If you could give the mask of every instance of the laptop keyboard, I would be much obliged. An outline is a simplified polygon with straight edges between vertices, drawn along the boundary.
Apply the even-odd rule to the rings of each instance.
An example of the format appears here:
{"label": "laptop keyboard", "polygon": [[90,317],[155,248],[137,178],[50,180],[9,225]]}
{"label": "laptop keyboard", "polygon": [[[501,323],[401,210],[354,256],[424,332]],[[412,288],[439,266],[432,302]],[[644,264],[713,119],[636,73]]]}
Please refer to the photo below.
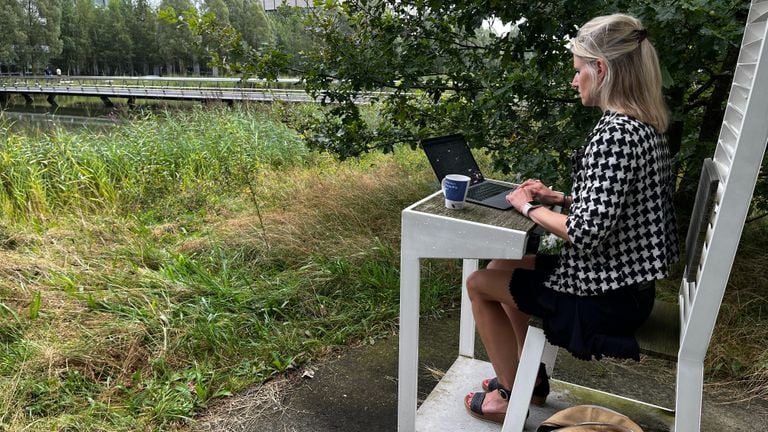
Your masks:
{"label": "laptop keyboard", "polygon": [[476,186],[471,188],[468,192],[467,196],[473,200],[482,201],[488,198],[510,189],[510,187],[496,183],[487,182],[483,182]]}

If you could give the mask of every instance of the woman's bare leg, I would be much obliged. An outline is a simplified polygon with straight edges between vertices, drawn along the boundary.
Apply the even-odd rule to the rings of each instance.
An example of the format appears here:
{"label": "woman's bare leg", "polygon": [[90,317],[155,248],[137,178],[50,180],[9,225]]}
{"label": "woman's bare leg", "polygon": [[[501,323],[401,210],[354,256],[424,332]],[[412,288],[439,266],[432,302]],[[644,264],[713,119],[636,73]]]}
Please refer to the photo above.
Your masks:
{"label": "woman's bare leg", "polygon": [[[514,329],[517,340],[518,352],[518,359],[522,354],[522,349],[527,332],[529,316],[519,311],[516,306],[512,306],[505,304],[501,304],[507,314]],[[490,261],[486,268],[491,269],[507,270],[512,271],[517,268],[528,269],[534,269],[535,263],[535,255],[526,255],[520,260],[494,260]]]}
{"label": "woman's bare leg", "polygon": [[[527,264],[525,258],[521,263],[493,262],[488,268],[474,272],[467,280],[467,286],[478,331],[501,385],[505,388],[511,389],[517,370],[521,342],[527,328],[527,317],[518,310],[509,291],[509,284],[513,270]],[[496,390],[486,396],[482,412],[490,413],[505,412],[507,403],[500,398]],[[516,334],[523,332],[522,338]]]}

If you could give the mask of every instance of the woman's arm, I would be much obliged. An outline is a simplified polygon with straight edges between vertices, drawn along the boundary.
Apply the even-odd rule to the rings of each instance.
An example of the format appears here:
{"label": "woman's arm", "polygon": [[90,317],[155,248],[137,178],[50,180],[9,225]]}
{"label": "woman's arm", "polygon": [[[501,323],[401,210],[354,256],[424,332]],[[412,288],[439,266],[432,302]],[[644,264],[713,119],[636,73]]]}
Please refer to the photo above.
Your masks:
{"label": "woman's arm", "polygon": [[[519,187],[506,196],[506,200],[516,209],[522,213],[525,204],[533,200],[538,195],[537,199],[548,204],[557,204],[563,202],[563,194],[551,191],[539,181],[535,181],[529,180],[520,185]],[[571,242],[567,232],[566,223],[567,216],[551,210],[545,207],[537,207],[528,211],[527,216],[546,230],[565,240]],[[545,197],[550,200],[542,200],[543,196],[539,194],[544,190],[550,191]],[[559,202],[555,201],[556,198]]]}
{"label": "woman's arm", "polygon": [[533,209],[528,212],[528,217],[549,232],[561,238],[566,241],[570,242],[566,227],[567,215],[557,212],[555,212],[545,207],[539,207]]}

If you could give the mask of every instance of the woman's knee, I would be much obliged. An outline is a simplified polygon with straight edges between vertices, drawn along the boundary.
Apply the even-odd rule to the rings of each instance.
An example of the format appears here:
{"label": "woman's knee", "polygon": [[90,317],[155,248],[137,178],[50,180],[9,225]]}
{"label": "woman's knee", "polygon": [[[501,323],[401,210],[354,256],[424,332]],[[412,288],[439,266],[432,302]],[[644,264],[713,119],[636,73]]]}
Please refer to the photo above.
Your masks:
{"label": "woman's knee", "polygon": [[485,270],[477,270],[470,274],[467,278],[466,282],[467,292],[471,300],[473,300],[479,296],[482,290],[484,283],[485,275],[484,277]]}
{"label": "woman's knee", "polygon": [[504,298],[508,293],[509,281],[513,271],[486,269],[482,269],[476,271],[469,275],[466,282],[467,290],[470,300],[474,301],[478,299],[485,300],[491,300],[500,302],[504,302]]}

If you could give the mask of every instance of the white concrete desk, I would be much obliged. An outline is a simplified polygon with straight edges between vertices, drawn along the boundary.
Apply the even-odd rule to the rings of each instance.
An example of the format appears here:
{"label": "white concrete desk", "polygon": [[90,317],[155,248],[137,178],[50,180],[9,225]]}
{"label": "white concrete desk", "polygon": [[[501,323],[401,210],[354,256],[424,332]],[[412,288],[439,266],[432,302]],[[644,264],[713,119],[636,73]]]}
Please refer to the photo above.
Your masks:
{"label": "white concrete desk", "polygon": [[[514,210],[504,211],[468,204],[461,210],[445,209],[443,194],[439,191],[403,210],[401,232],[400,319],[398,392],[398,432],[451,430],[498,431],[500,426],[475,420],[464,412],[462,393],[470,381],[476,388],[467,387],[468,391],[477,390],[481,379],[493,375],[490,363],[474,360],[475,329],[469,300],[466,293],[466,277],[478,267],[478,259],[520,259],[525,252],[528,235],[536,225]],[[459,356],[454,364],[429,397],[417,411],[420,281],[420,258],[454,258],[463,259],[462,293]]]}

